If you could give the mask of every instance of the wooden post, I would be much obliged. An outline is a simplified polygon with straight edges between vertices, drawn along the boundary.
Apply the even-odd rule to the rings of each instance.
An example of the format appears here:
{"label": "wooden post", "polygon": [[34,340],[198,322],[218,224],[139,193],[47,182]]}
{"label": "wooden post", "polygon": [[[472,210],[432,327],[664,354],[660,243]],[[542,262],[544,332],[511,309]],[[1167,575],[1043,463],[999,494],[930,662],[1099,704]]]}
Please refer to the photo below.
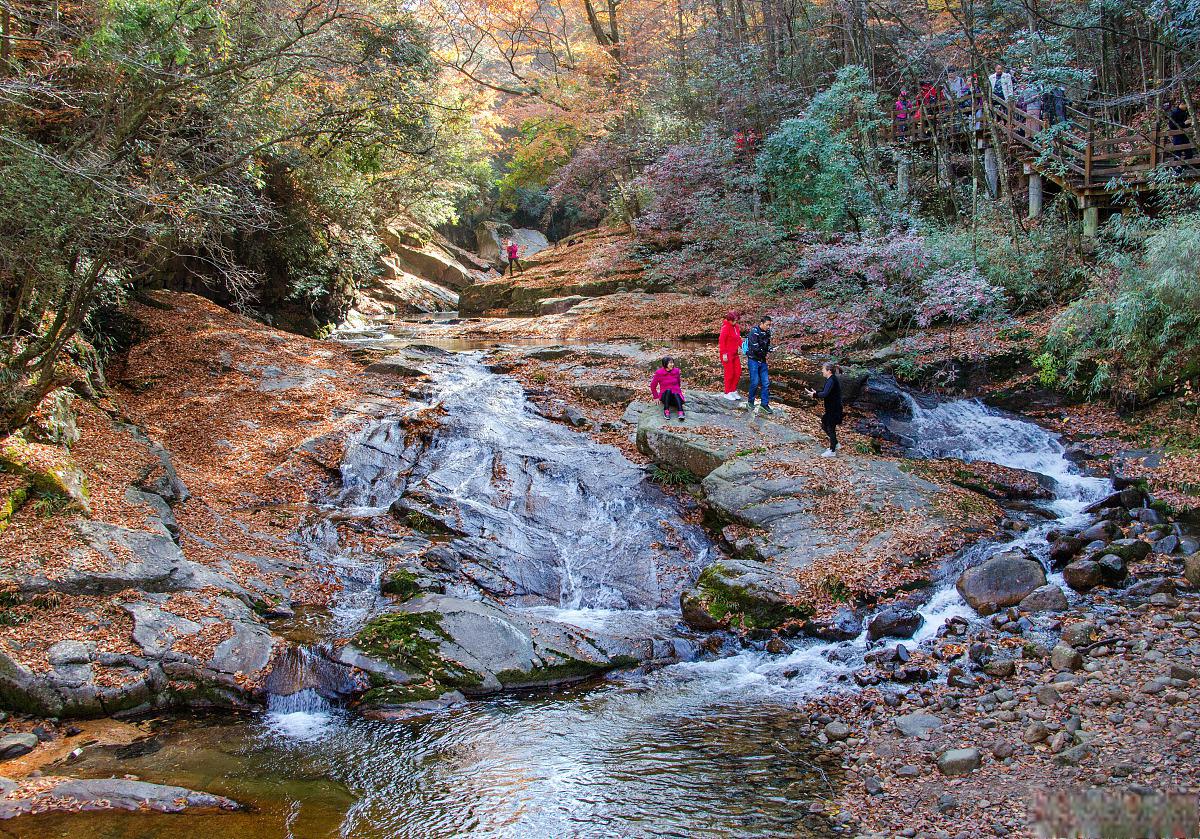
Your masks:
{"label": "wooden post", "polygon": [[999,177],[998,162],[996,150],[993,146],[989,145],[984,150],[983,162],[986,182],[989,193],[992,198],[998,197],[999,193]]}
{"label": "wooden post", "polygon": [[1159,159],[1159,147],[1161,140],[1161,121],[1156,118],[1152,137],[1150,153],[1150,165],[1152,169],[1157,167]]}
{"label": "wooden post", "polygon": [[1031,171],[1029,175],[1028,190],[1028,215],[1031,220],[1037,218],[1041,215],[1043,200],[1043,183],[1041,174],[1035,171]]}
{"label": "wooden post", "polygon": [[1083,187],[1086,189],[1091,186],[1092,161],[1094,148],[1094,123],[1089,118],[1088,131],[1085,152],[1083,183]]}
{"label": "wooden post", "polygon": [[910,161],[907,154],[902,152],[897,158],[897,192],[903,200],[907,200],[909,193],[910,167]]}
{"label": "wooden post", "polygon": [[1098,236],[1099,220],[1099,207],[1094,206],[1085,206],[1083,210],[1083,237],[1090,239],[1094,239]]}

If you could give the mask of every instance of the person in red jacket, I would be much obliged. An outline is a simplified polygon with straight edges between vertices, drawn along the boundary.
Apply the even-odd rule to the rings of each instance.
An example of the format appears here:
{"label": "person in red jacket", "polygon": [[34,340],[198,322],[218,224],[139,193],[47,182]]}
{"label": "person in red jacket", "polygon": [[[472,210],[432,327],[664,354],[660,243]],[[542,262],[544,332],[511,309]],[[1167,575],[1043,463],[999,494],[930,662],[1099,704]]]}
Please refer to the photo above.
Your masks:
{"label": "person in red jacket", "polygon": [[672,358],[666,357],[661,360],[661,367],[654,372],[651,382],[651,392],[655,400],[661,400],[664,410],[664,419],[670,419],[670,410],[676,410],[679,422],[685,421],[681,371],[674,364]]}
{"label": "person in red jacket", "polygon": [[724,397],[731,401],[739,401],[737,390],[741,375],[741,365],[739,357],[742,341],[739,323],[740,313],[735,310],[727,313],[724,318],[719,337],[719,351],[724,373]]}

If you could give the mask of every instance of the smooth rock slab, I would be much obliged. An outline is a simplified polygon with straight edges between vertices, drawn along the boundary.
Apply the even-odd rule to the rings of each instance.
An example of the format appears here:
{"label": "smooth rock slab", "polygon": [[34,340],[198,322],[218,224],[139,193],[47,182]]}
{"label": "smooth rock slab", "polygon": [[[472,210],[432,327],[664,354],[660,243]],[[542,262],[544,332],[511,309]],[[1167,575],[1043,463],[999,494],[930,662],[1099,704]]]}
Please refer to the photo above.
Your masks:
{"label": "smooth rock slab", "polygon": [[96,779],[82,780],[63,778],[52,787],[31,786],[26,793],[19,783],[0,800],[0,819],[9,819],[34,812],[119,810],[134,811],[149,810],[164,813],[178,813],[187,810],[233,811],[242,809],[241,805],[231,799],[181,787],[121,779]]}

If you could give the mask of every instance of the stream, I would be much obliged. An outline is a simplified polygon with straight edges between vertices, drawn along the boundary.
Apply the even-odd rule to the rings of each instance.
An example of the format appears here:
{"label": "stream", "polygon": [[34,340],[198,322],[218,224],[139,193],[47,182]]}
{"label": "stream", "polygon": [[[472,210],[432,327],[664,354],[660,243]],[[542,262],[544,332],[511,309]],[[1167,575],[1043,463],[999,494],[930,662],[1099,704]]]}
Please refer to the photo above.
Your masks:
{"label": "stream", "polygon": [[[310,689],[272,698],[268,712],[258,718],[221,716],[165,723],[144,749],[89,749],[68,771],[83,776],[125,775],[195,787],[253,804],[252,812],[215,815],[86,814],[38,817],[0,836],[198,839],[202,837],[397,837],[832,836],[826,821],[807,815],[807,803],[832,796],[839,780],[819,767],[810,738],[796,733],[795,708],[815,691],[846,690],[867,649],[865,635],[838,644],[813,641],[785,655],[749,650],[715,659],[683,661],[646,672],[619,673],[592,684],[545,693],[506,694],[405,723],[374,722],[349,713]],[[331,505],[362,517],[400,502],[453,528],[456,543],[488,553],[475,578],[505,588],[510,605],[550,620],[603,631],[686,639],[676,612],[679,591],[715,551],[699,528],[683,524],[672,500],[642,480],[643,473],[612,448],[532,413],[517,382],[488,371],[478,351],[437,355],[431,399],[447,411],[441,433],[426,452],[406,454],[396,427],[386,418],[372,424],[348,451],[342,492]],[[948,616],[974,616],[954,588],[958,566],[1019,544],[1045,560],[1047,530],[1085,524],[1085,507],[1110,489],[1108,481],[1078,474],[1054,434],[970,400],[929,406],[913,403],[913,418],[899,430],[913,442],[912,454],[986,460],[1043,474],[1055,495],[1013,542],[980,542],[952,562],[922,611],[926,619],[914,642],[932,637]],[[378,569],[341,553],[333,527],[317,522],[304,536],[309,550],[340,566],[346,589],[333,611],[333,632],[349,633],[378,608]],[[518,500],[534,505],[517,517],[486,475],[507,474]]]}

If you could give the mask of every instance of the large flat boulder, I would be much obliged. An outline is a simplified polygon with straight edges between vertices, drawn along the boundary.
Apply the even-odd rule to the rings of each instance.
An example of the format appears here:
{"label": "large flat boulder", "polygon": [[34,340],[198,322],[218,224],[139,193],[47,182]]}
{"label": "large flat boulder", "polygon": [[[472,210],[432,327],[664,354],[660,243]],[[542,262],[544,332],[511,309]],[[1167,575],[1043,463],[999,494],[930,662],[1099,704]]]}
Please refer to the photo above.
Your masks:
{"label": "large flat boulder", "polygon": [[127,779],[79,779],[52,777],[13,782],[0,789],[0,821],[35,813],[117,810],[174,813],[195,810],[218,812],[240,810],[242,806],[229,798],[171,785],[163,785]]}
{"label": "large flat boulder", "polygon": [[794,444],[816,444],[813,438],[778,423],[756,417],[748,413],[743,402],[732,402],[717,394],[691,391],[686,393],[686,422],[664,418],[661,406],[655,402],[644,409],[638,421],[637,444],[640,451],[652,459],[663,469],[685,471],[699,480],[733,458],[767,450],[776,446]]}
{"label": "large flat boulder", "polygon": [[431,240],[424,240],[405,227],[395,223],[385,225],[379,236],[391,253],[391,259],[397,269],[453,290],[458,291],[476,281],[478,274],[461,263],[456,257]]}
{"label": "large flat boulder", "polygon": [[492,221],[486,221],[477,226],[475,232],[479,259],[498,267],[507,263],[507,257],[503,250],[503,239],[508,238],[516,242],[521,248],[521,259],[528,259],[549,247],[549,242],[544,234],[537,230],[521,228],[515,228]]}
{"label": "large flat boulder", "polygon": [[485,695],[512,689],[554,686],[582,680],[608,670],[654,659],[677,660],[693,653],[690,646],[671,637],[670,627],[647,624],[635,612],[624,625],[586,627],[565,622],[551,612],[503,607],[493,603],[462,599],[445,595],[426,595],[403,604],[396,611],[374,618],[339,654],[339,660],[372,672],[376,680],[388,683],[369,691],[362,699],[367,706],[395,705],[431,700],[455,689],[467,695]]}
{"label": "large flat boulder", "polygon": [[745,628],[775,627],[831,614],[843,604],[862,602],[928,584],[941,561],[993,526],[1001,513],[991,500],[956,486],[938,484],[914,473],[914,462],[845,453],[823,459],[816,441],[775,421],[702,408],[699,428],[676,430],[652,407],[639,422],[639,445],[661,464],[708,472],[702,483],[706,503],[716,518],[729,523],[724,532],[737,559],[710,566],[684,598],[694,625],[703,611],[718,621]]}

